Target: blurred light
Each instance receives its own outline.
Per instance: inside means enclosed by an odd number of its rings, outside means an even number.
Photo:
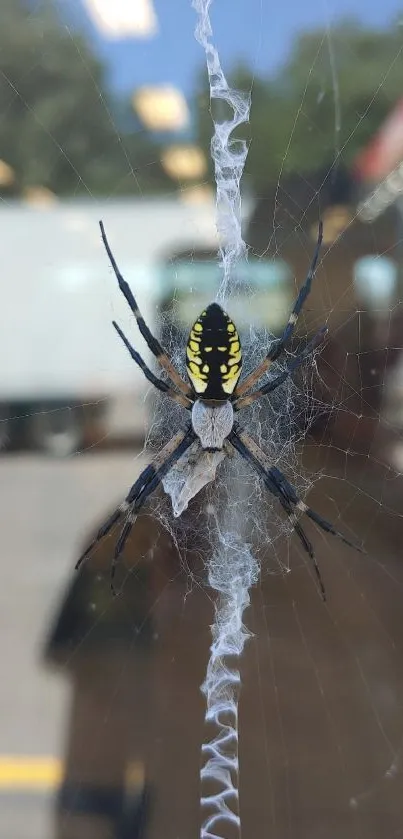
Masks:
[[[325,210],[322,215],[323,227],[323,243],[327,245],[334,243],[350,224],[353,218],[352,210],[347,206],[343,205],[333,205]],[[316,221],[311,227],[310,232],[311,237],[316,243],[318,236],[318,224]]]
[[[209,184],[200,184],[194,186],[185,188],[180,191],[180,199],[185,203],[196,205],[204,204],[213,202],[214,198],[214,190]]]
[[[389,314],[391,308],[396,298],[396,293],[398,277],[398,271],[396,263],[390,258],[382,255],[371,254],[357,260],[354,266],[354,275],[353,279],[355,291],[359,301],[363,300],[369,310],[375,311],[384,310]]]
[[[8,187],[12,185],[15,181],[15,175],[14,171],[11,166],[4,161],[0,159],[0,186]]]
[[[403,99],[400,99],[379,130],[364,149],[359,153],[352,166],[356,174],[362,181],[369,181],[374,184],[383,180],[402,161],[403,155]]]
[[[128,790],[134,790],[143,788],[145,784],[145,768],[143,764],[139,761],[136,761],[129,763],[125,773],[125,785]]]
[[[85,4],[93,22],[100,32],[109,38],[140,37],[149,37],[157,33],[157,20],[152,0],[85,0]]]
[[[26,188],[23,192],[23,198],[25,202],[37,207],[46,207],[52,204],[57,200],[57,196],[52,191],[45,187],[41,186],[34,186]]]
[[[192,179],[201,178],[207,173],[207,163],[204,155],[201,149],[195,146],[171,146],[162,154],[161,159],[162,164],[165,170],[170,177],[178,179]]]
[[[189,113],[186,101],[183,95],[177,88],[167,85],[155,87],[148,86],[138,89],[134,94],[132,98],[132,103],[140,118],[146,127],[155,131],[171,131],[183,129],[189,122]]]
[[[358,213],[361,219],[365,222],[370,222],[374,220],[386,210],[389,206],[393,204],[396,200],[403,192],[403,161],[395,170],[391,172],[381,184],[375,189],[371,195],[360,202],[357,208]]]

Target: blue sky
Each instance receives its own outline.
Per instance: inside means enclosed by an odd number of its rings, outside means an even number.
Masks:
[[[284,61],[298,32],[305,29],[328,26],[344,16],[355,17],[364,24],[375,27],[385,27],[400,16],[403,23],[403,0],[317,0],[213,0],[211,10],[215,42],[219,49],[223,67],[228,69],[236,59],[246,58],[259,72],[271,72]],[[190,0],[153,0],[159,23],[159,35],[147,40],[102,41],[87,21],[86,29],[95,46],[107,63],[110,84],[117,92],[128,93],[141,84],[172,83],[187,93],[191,93],[198,70],[204,61],[204,54],[193,33],[196,16]],[[81,21],[85,21],[82,0],[74,0]]]

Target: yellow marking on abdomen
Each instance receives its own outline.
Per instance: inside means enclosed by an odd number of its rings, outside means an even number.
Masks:
[[[195,376],[188,367],[188,374],[191,381],[195,390],[197,394],[204,393],[207,387],[207,376],[200,374],[198,370]]]
[[[237,366],[233,366],[224,376],[223,374],[223,381],[227,381],[231,379],[236,377],[239,373],[241,369]]]
[[[194,362],[199,365],[201,365],[202,361],[199,355],[194,354],[192,351],[188,346],[186,350],[187,357],[189,361]]]
[[[240,368],[236,369],[232,368],[230,372],[227,375],[223,376],[222,386],[223,390],[226,394],[231,394],[234,390],[240,374]]]
[[[198,364],[193,361],[190,361],[188,365],[193,374],[200,378],[204,379],[205,377],[201,375],[200,370]],[[201,361],[199,361],[199,364],[201,364]]]

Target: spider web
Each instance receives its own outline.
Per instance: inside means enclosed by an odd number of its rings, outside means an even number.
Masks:
[[[308,525],[329,599],[323,606],[316,590],[311,568],[286,520],[246,465],[237,458],[218,465],[215,481],[206,486],[177,520],[170,501],[163,493],[152,499],[133,534],[121,579],[126,652],[116,654],[110,666],[112,689],[94,723],[99,738],[88,747],[88,764],[106,763],[105,743],[119,743],[127,734],[138,753],[145,705],[133,700],[131,731],[117,730],[113,721],[126,699],[139,631],[128,592],[133,581],[141,588],[140,562],[160,564],[159,578],[142,621],[152,625],[157,693],[163,693],[146,746],[153,748],[151,781],[157,789],[149,835],[188,835],[198,829],[198,751],[205,738],[202,701],[197,695],[204,676],[213,606],[204,565],[217,543],[226,549],[230,572],[243,557],[236,531],[242,518],[242,538],[258,561],[260,577],[244,620],[250,637],[240,663],[242,689],[239,712],[240,810],[244,835],[307,836],[398,836],[403,828],[401,800],[402,723],[401,606],[401,504],[400,367],[401,335],[392,328],[401,303],[400,295],[382,305],[377,347],[368,342],[368,324],[374,316],[364,300],[357,297],[351,271],[341,291],[331,268],[334,253],[351,260],[349,233],[358,219],[358,208],[322,254],[314,291],[300,319],[298,336],[274,371],[280,370],[324,321],[329,322],[331,345],[267,399],[242,413],[242,421],[303,497],[340,530],[362,543],[368,552],[363,558]],[[3,655],[3,756],[66,758],[67,687],[37,667],[37,651],[64,589],[71,585],[73,563],[90,526],[97,526],[124,494],[145,463],[184,418],[179,409],[145,389],[131,396],[127,384],[133,366],[122,361],[119,371],[128,404],[125,413],[147,431],[147,444],[141,455],[106,449],[110,434],[102,432],[62,464],[19,449],[3,456],[2,524],[5,580],[2,610],[14,655]],[[46,308],[46,325],[35,319],[36,346],[44,330],[51,335],[50,346],[64,345],[64,372],[82,361],[75,348],[81,346],[76,317],[80,307],[88,317],[95,287],[103,302],[98,316],[104,354],[98,365],[104,373],[114,350],[103,325],[116,316],[136,347],[141,348],[131,319],[118,297],[97,228],[100,207],[118,264],[136,292],[145,267],[131,262],[131,239],[112,201],[95,198],[85,181],[89,200],[29,211],[30,236],[25,244],[26,255],[40,241],[40,271],[19,298],[17,358],[32,334],[32,312]],[[344,140],[334,12],[343,8],[321,10],[325,34],[317,59],[308,66],[275,183],[275,201],[262,210],[267,233],[264,241],[256,234],[263,221],[248,208],[252,255],[286,258],[290,245],[302,269],[292,282],[292,294],[301,286],[315,246],[314,233],[325,193],[349,151],[353,135]],[[328,70],[322,93],[331,104],[334,133],[330,159],[318,183],[302,169],[299,180],[307,189],[292,189],[286,171],[301,142],[317,130],[307,108],[315,74],[325,63]],[[108,587],[108,560],[114,548],[109,539],[94,564],[96,581],[87,598],[88,624],[61,655],[68,674],[80,683],[80,668],[91,666],[90,641],[115,613]],[[42,278],[59,270],[61,240],[52,242],[52,218],[63,216],[67,251],[78,235],[88,243],[78,254],[74,281],[80,290],[83,266],[90,251],[94,284],[80,296],[80,305],[60,311]],[[159,312],[142,288],[137,296],[148,322],[159,324],[174,364],[184,374],[180,263],[170,255],[166,262],[176,280],[173,305]],[[3,814],[7,835],[29,836],[52,836],[50,798],[36,794],[30,803],[23,785],[16,794],[33,815],[30,821],[5,786]],[[197,272],[201,248],[216,248],[212,202],[198,209],[187,204],[181,217],[187,233],[174,249],[186,251]],[[9,282],[2,285],[7,311],[9,287],[27,273],[14,201],[2,199],[3,257]],[[273,335],[269,328],[244,316],[243,341],[246,374],[260,360]],[[255,3],[254,52],[271,53],[277,10]],[[157,159],[140,168],[125,147],[117,119],[110,113],[114,136],[138,197],[148,169],[157,169]],[[224,27],[212,27],[225,70],[231,65],[230,34],[239,18],[249,21],[249,4],[244,3]],[[356,118],[355,133],[369,117],[400,55],[400,43],[374,79],[373,99]],[[258,300],[257,288],[226,294],[230,313]],[[20,99],[25,85],[3,70],[2,83],[30,111],[30,100]],[[42,136],[72,168],[66,145],[42,127]],[[42,405],[34,417],[64,416],[71,408]],[[100,400],[92,395],[80,399],[78,409],[89,416]],[[390,251],[377,229],[370,229],[379,257]],[[23,406],[7,422],[12,431],[28,413]],[[110,108],[93,79],[93,96],[109,114]],[[189,21],[188,40],[193,39],[190,3],[182,11]],[[33,339],[27,377],[33,379],[35,343]],[[259,93],[257,77],[248,90],[252,98]],[[303,19],[305,27],[318,25],[318,8],[313,20]],[[76,819],[74,796],[66,810]],[[41,130],[41,114],[33,109],[32,115]],[[35,6],[30,10],[33,26],[39,18]],[[259,145],[259,135],[252,135],[250,150]],[[184,198],[191,190],[180,184],[178,193]],[[375,401],[376,388],[382,388],[382,404]],[[308,129],[302,140],[298,132],[302,122]],[[285,320],[293,295],[283,304]],[[214,25],[219,0],[211,6]],[[192,310],[197,316],[198,288]]]

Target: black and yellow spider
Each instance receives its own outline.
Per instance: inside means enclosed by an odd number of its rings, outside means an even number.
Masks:
[[[242,366],[242,351],[239,336],[235,324],[217,303],[210,304],[200,315],[191,328],[186,348],[186,365],[190,383],[186,383],[178,373],[157,339],[151,333],[142,316],[129,286],[121,274],[111,251],[102,222],[100,222],[102,238],[120,288],[136,319],[140,331],[149,348],[167,374],[170,383],[158,377],[151,371],[115,322],[112,323],[132,357],[142,370],[145,376],[154,386],[191,413],[191,418],[185,430],[178,430],[141,474],[129,491],[125,499],[101,527],[96,536],[77,562],[76,569],[85,560],[99,540],[106,536],[119,519],[126,518],[115,547],[111,570],[112,591],[116,565],[140,509],[168,472],[192,444],[198,441],[201,450],[213,452],[234,449],[254,467],[267,488],[278,500],[313,564],[322,596],[325,600],[325,590],[312,546],[297,518],[297,512],[305,514],[325,531],[338,537],[352,547],[362,550],[336,530],[334,526],[306,505],[298,496],[294,488],[277,468],[271,466],[266,455],[257,443],[235,420],[235,413],[276,389],[314,350],[325,337],[327,331],[324,326],[298,356],[293,359],[283,371],[257,389],[251,390],[280,356],[292,335],[304,303],[310,291],[322,242],[322,224],[320,223],[317,243],[313,259],[304,284],[300,290],[282,336],[273,342],[267,354],[256,368],[238,385]]]

